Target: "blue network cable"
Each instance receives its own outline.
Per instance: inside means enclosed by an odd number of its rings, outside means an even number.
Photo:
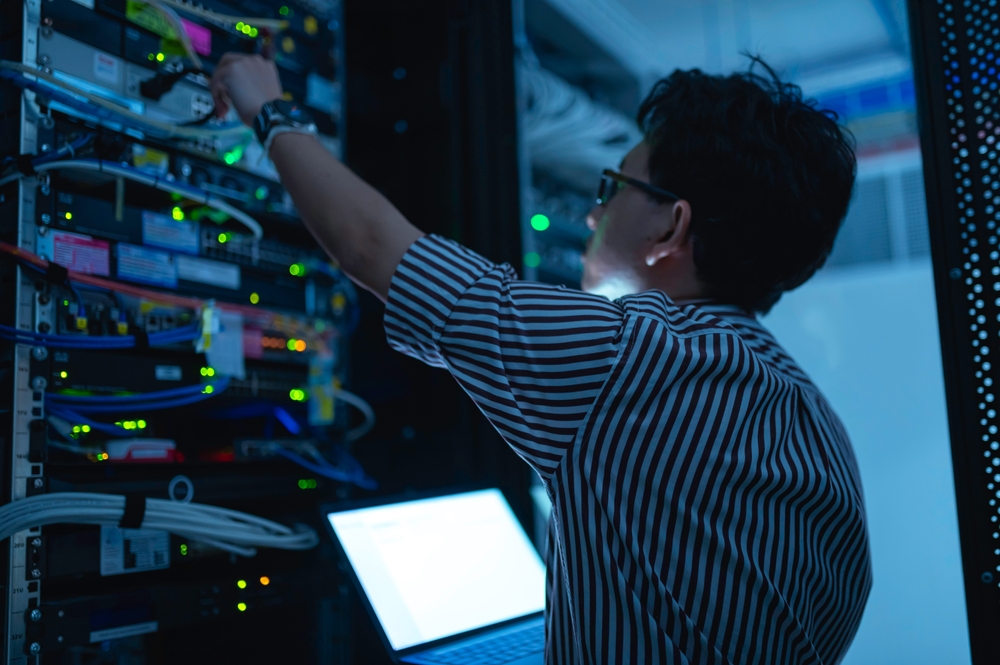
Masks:
[[[93,349],[106,350],[135,348],[137,339],[133,335],[111,336],[56,335],[23,330],[0,324],[0,339],[54,348],[81,349]],[[150,346],[161,346],[196,341],[202,334],[201,325],[196,323],[166,331],[148,334],[148,342]]]
[[[230,379],[223,377],[211,384],[187,386],[168,390],[122,396],[66,395],[55,393],[46,393],[45,400],[46,413],[75,424],[86,425],[98,431],[117,436],[134,436],[135,432],[114,425],[91,420],[84,414],[98,414],[160,410],[192,405],[214,397],[227,389]]]
[[[222,377],[213,383],[204,385],[200,384],[166,390],[135,394],[102,396],[96,395],[74,395],[55,393],[46,393],[46,403],[64,406],[80,413],[98,413],[119,411],[128,408],[147,410],[161,408],[171,408],[201,401],[225,391],[229,383],[228,377]]]
[[[317,458],[308,459],[277,444],[272,449],[274,453],[318,475],[340,482],[352,483],[364,489],[378,489],[378,482],[366,474],[360,463],[342,448],[334,446],[338,464],[334,465],[317,453]],[[268,424],[265,429],[265,436],[270,439],[273,435],[271,420],[277,420],[293,435],[299,435],[307,426],[282,406],[265,402],[257,402],[238,406],[214,412],[210,417],[228,420],[239,420],[262,416],[268,418]]]
[[[352,457],[349,461],[354,463],[349,470],[342,469],[324,460],[315,462],[284,448],[276,447],[273,451],[280,456],[318,475],[340,482],[350,482],[364,489],[374,490],[378,488],[378,483],[364,472],[361,466]]]

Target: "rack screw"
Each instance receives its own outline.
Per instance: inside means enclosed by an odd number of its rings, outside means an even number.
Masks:
[[[37,346],[32,348],[32,355],[36,360],[43,361],[47,359],[48,353],[46,347],[42,346]]]
[[[35,568],[31,570],[31,576],[34,578],[40,578],[41,576],[41,572],[39,569]]]
[[[42,616],[41,611],[37,608],[31,610],[29,617],[32,621],[37,622],[41,620]]]
[[[29,650],[32,655],[36,655],[40,653],[41,649],[41,645],[37,642],[33,642],[29,647]]]
[[[51,217],[48,213],[45,213],[41,214],[40,219],[41,220],[43,224],[48,225],[51,223]]]
[[[31,387],[33,391],[43,392],[47,386],[47,380],[41,376],[37,376],[31,379]]]
[[[40,478],[35,478],[33,484],[35,489],[40,489],[44,486],[44,481]],[[32,542],[35,547],[40,546],[41,542],[40,539],[36,539]],[[37,544],[34,543],[37,541]]]
[[[31,546],[36,548],[41,547],[42,543],[41,538],[36,537],[31,540]],[[43,483],[41,479],[35,479],[35,486],[40,488]]]

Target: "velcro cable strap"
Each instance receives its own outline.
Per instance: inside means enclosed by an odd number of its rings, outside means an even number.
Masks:
[[[146,496],[133,493],[125,494],[125,505],[123,513],[118,525],[120,529],[136,529],[140,528],[146,511]]]
[[[33,161],[38,156],[30,154],[21,154],[16,159],[16,165],[19,172],[28,177],[33,176],[37,173],[36,172],[33,165]]]
[[[149,348],[149,336],[146,330],[133,326],[131,332],[135,340],[135,348],[140,350]]]
[[[45,279],[51,283],[62,284],[68,280],[68,269],[54,262],[50,261],[45,272]]]

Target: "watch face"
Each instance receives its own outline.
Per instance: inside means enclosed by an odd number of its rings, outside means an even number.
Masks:
[[[296,123],[303,124],[311,124],[313,121],[312,115],[300,105],[294,102],[285,100],[276,100],[272,103],[275,110],[283,116]]]

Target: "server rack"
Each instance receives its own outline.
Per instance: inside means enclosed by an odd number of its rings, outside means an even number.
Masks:
[[[5,242],[0,271],[3,504],[73,492],[126,496],[126,510],[160,497],[215,505],[321,533],[316,506],[372,484],[347,452],[358,425],[343,397],[349,374],[349,345],[358,314],[356,292],[317,249],[257,144],[242,128],[206,121],[213,108],[206,86],[213,65],[225,51],[259,52],[276,60],[287,91],[317,114],[323,142],[336,154],[343,152],[345,75],[342,6],[324,1],[167,3],[55,0],[3,0],[0,4],[0,241]],[[26,527],[3,543],[3,662],[217,662],[230,659],[346,663],[350,650],[348,595],[329,550],[322,542],[302,552],[265,547],[251,557],[245,547],[220,548],[218,540],[151,531],[125,517],[118,525],[60,523]],[[185,68],[192,49],[201,57],[202,67]]]
[[[995,1],[937,0],[927,2],[911,0],[909,7],[921,141],[941,339],[972,656],[974,664],[1000,662],[1000,644],[995,637],[1000,619],[1000,456],[995,384],[1000,314],[1000,260],[997,226],[1000,216],[997,140],[1000,136],[1000,98],[997,93],[1000,47],[1000,15]]]

